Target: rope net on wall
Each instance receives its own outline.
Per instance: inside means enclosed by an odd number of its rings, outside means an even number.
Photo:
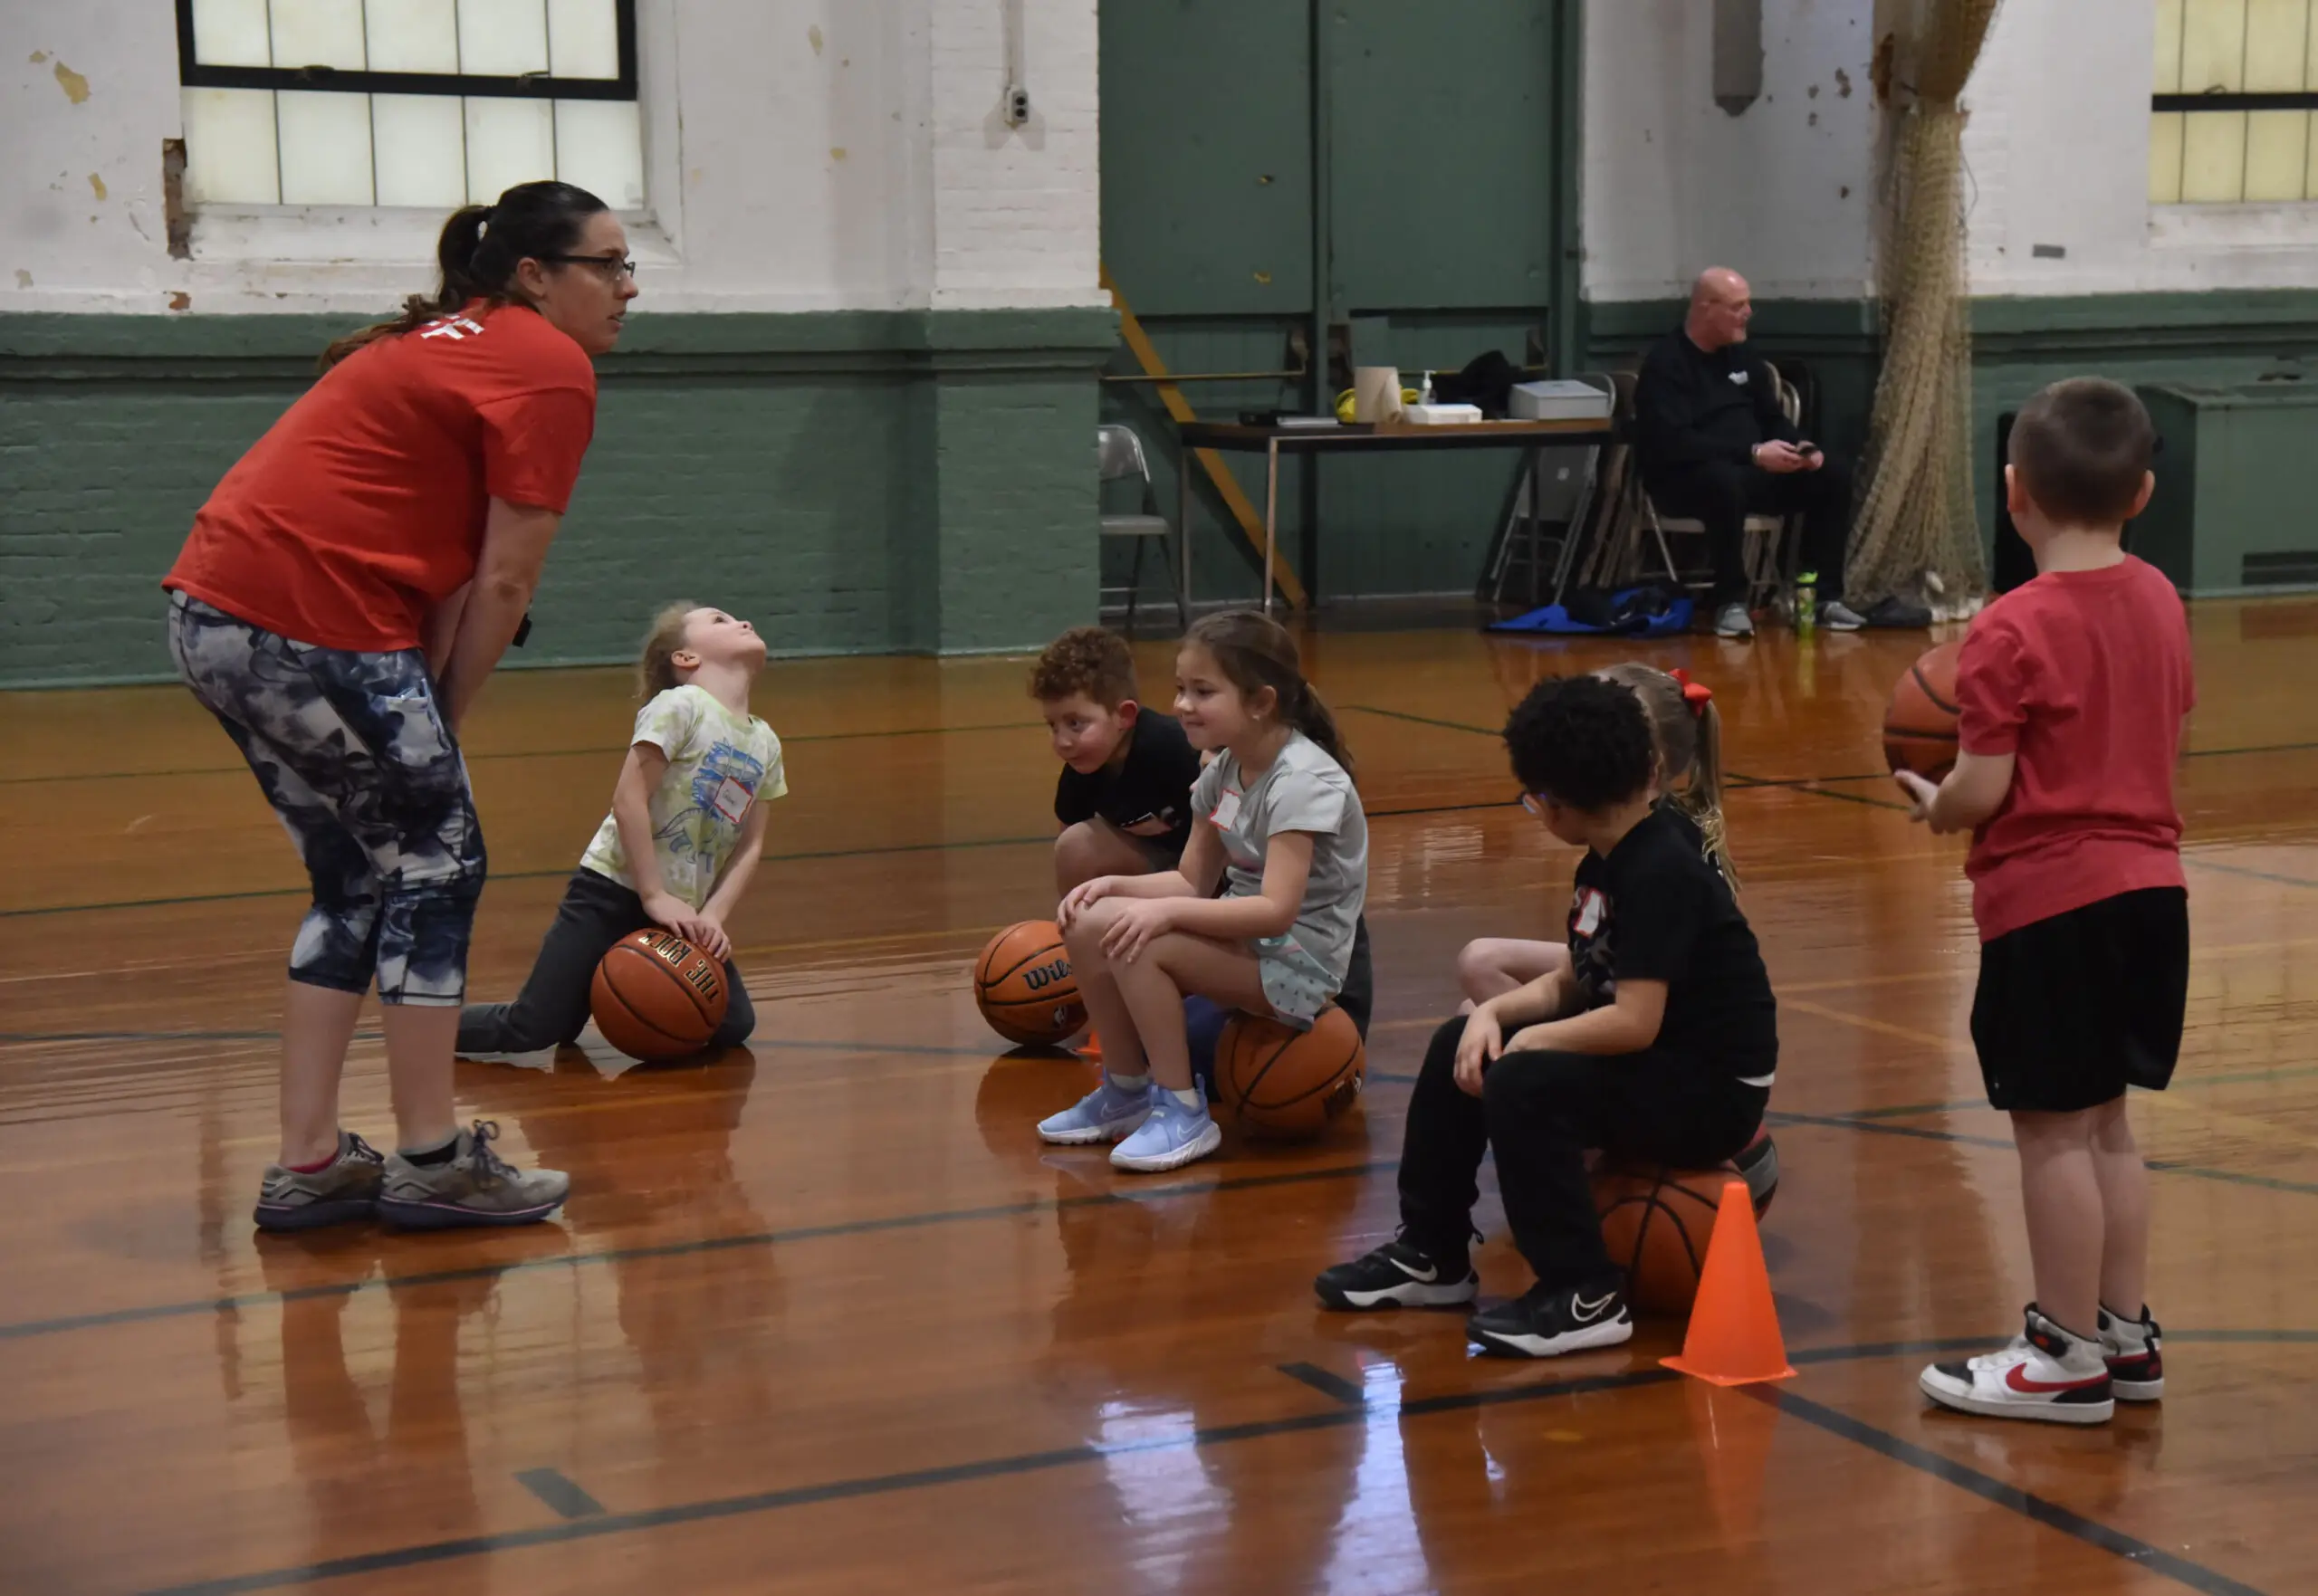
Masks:
[[[1874,397],[1863,477],[1866,485],[1851,535],[1844,591],[1855,607],[1929,587],[1942,611],[1966,611],[1987,589],[1988,573],[1972,500],[1971,367],[1959,96],[1977,62],[1999,0],[1931,0],[1918,8],[1916,100],[1906,116],[1887,184],[1887,214],[1893,217],[1882,253],[1883,361]]]

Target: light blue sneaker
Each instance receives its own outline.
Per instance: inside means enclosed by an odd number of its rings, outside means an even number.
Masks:
[[[1221,1134],[1203,1099],[1196,1107],[1184,1106],[1172,1093],[1153,1087],[1148,1115],[1135,1132],[1113,1150],[1109,1160],[1116,1168],[1145,1172],[1170,1171],[1212,1153],[1221,1145]]]
[[[1073,1106],[1039,1122],[1038,1132],[1049,1143],[1077,1145],[1118,1141],[1135,1131],[1153,1112],[1154,1091],[1149,1085],[1131,1090],[1119,1088],[1106,1072],[1099,1085]]]

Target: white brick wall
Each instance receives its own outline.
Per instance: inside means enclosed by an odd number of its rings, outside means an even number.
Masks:
[[[1738,117],[1729,116],[1712,99],[1712,16],[1708,0],[1589,0],[1585,19],[1583,203],[1587,297],[1609,301],[1684,294],[1697,271],[1718,263],[1743,272],[1758,297],[1850,298],[1868,292],[1873,258],[1875,116],[1869,69],[1874,49],[1873,0],[1763,0],[1764,93]]]
[[[640,0],[648,195],[656,225],[635,230],[646,297],[639,311],[1038,307],[1097,303],[1099,215],[1096,0]],[[0,148],[15,158],[0,166],[0,311],[79,311],[210,312],[373,311],[427,282],[437,218],[391,213],[286,213],[250,225],[197,222],[192,262],[168,257],[161,200],[161,141],[181,131],[174,30],[168,8],[148,0],[90,0],[35,5],[0,0]],[[1033,114],[1020,129],[1002,121],[1008,32],[1018,17]]]
[[[2230,288],[2306,288],[2318,282],[2318,205],[2153,208],[2148,204],[2149,104],[2153,75],[2153,0],[2040,0],[2001,7],[1967,97],[1973,291],[1985,295],[2046,295]]]
[[[932,303],[936,309],[1098,304],[1108,301],[1098,291],[1099,195],[1097,9],[1095,0],[934,0],[931,30],[934,246]],[[1031,108],[1021,127],[1008,126],[1002,103],[1009,80],[1010,36]]]

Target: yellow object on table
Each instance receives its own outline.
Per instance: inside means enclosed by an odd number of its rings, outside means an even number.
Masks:
[[[1336,416],[1340,423],[1350,425],[1355,417],[1355,395],[1353,389],[1346,388],[1336,397],[1334,408]],[[1418,391],[1404,387],[1400,392],[1403,406],[1418,403]]]

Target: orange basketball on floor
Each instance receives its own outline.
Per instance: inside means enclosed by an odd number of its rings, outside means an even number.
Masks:
[[[636,932],[617,943],[600,960],[591,983],[591,1011],[599,1030],[616,1049],[641,1062],[659,1062],[696,1053],[705,1046],[725,1017],[730,998],[723,964],[673,932],[656,927]]]
[[[1895,684],[1888,703],[1882,732],[1888,767],[1895,772],[1905,769],[1935,782],[1942,779],[1954,765],[1958,750],[1959,710],[1955,683],[1961,640],[1950,640],[1923,654]]]
[[[1333,1005],[1323,1010],[1309,1030],[1299,1031],[1277,1020],[1235,1013],[1226,1021],[1216,1046],[1214,1080],[1226,1115],[1256,1133],[1285,1141],[1316,1138],[1357,1100],[1365,1077],[1365,1046],[1352,1018]]]
[[[1643,1170],[1609,1161],[1593,1174],[1592,1185],[1605,1246],[1614,1263],[1625,1272],[1628,1300],[1643,1312],[1686,1315],[1693,1304],[1724,1185],[1739,1177],[1729,1168],[1713,1171]]]
[[[987,1023],[1004,1038],[1020,1045],[1053,1045],[1081,1030],[1087,1020],[1063,937],[1052,920],[1019,922],[999,932],[985,947],[976,963],[973,980],[976,1001]]]

